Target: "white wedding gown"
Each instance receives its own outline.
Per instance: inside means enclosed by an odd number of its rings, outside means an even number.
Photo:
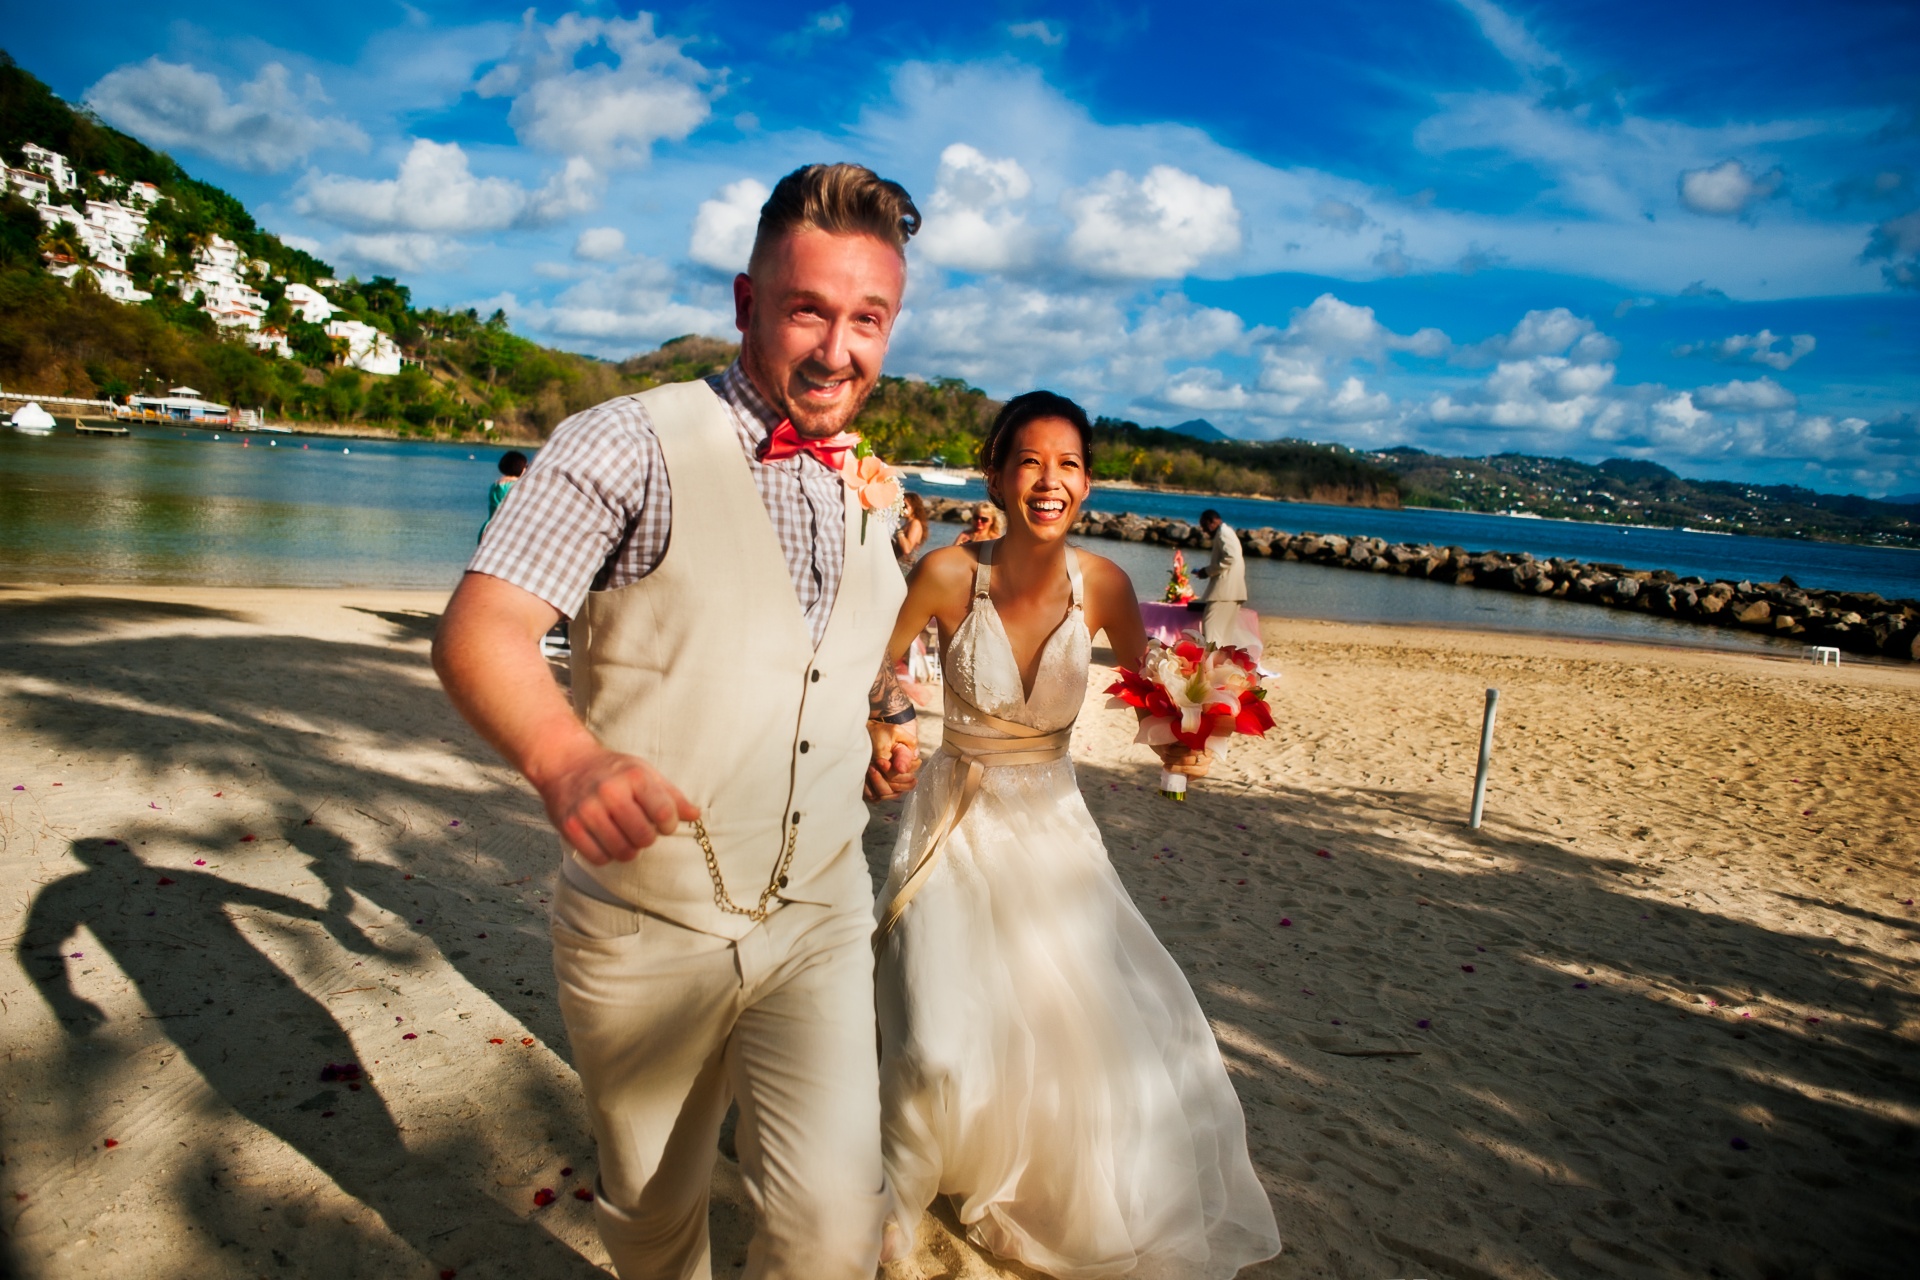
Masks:
[[[878,950],[884,1144],[896,1220],[910,1238],[935,1194],[947,1194],[976,1244],[1057,1277],[1225,1278],[1281,1249],[1274,1215],[1247,1153],[1242,1109],[1193,991],[1118,880],[1065,755],[1053,761],[985,768],[977,795],[939,850],[937,863]],[[1091,644],[1080,607],[1081,584],[1069,551],[1074,606],[1044,646],[1032,696],[1026,697],[1009,641],[979,572],[970,611],[951,639],[945,660],[947,733],[1001,739],[992,718],[1051,732],[1071,726],[1084,700]],[[969,767],[944,749],[923,767],[880,902],[891,903],[952,807]]]

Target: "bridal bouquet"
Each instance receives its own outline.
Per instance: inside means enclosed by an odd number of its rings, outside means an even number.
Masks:
[[[1193,751],[1205,750],[1224,758],[1227,740],[1236,733],[1261,736],[1274,724],[1254,658],[1242,648],[1205,643],[1189,635],[1170,647],[1158,640],[1149,640],[1138,672],[1120,668],[1117,681],[1106,690],[1113,696],[1109,706],[1132,706],[1140,716],[1140,728],[1135,740],[1155,747],[1179,743]],[[1162,796],[1184,802],[1187,777],[1164,769],[1159,777]]]

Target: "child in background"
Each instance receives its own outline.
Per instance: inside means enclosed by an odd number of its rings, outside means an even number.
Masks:
[[[516,480],[525,473],[529,464],[527,456],[519,450],[510,450],[500,458],[498,465],[501,478],[493,483],[489,490],[487,519],[482,526],[480,537],[484,537],[485,529],[509,493]]]

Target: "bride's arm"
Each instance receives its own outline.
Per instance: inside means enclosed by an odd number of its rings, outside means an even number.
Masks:
[[[971,589],[975,560],[969,553],[955,546],[932,551],[918,561],[908,575],[908,594],[900,609],[887,651],[889,660],[896,662],[905,657],[912,643],[930,619],[938,619],[949,635],[964,614]]]
[[[951,630],[956,623],[953,598],[957,590],[962,613],[970,589],[973,559],[966,552],[943,548],[921,559],[909,574],[909,586],[870,698],[869,734],[874,752],[863,791],[869,801],[890,799],[913,788],[918,766],[918,732],[911,702],[900,689],[894,674],[894,665],[905,657],[913,641],[931,617],[938,617]]]
[[[1087,622],[1090,633],[1106,632],[1117,666],[1137,671],[1143,658],[1147,639],[1136,594],[1128,575],[1112,562],[1082,551],[1083,574],[1087,587]],[[1206,776],[1212,759],[1203,752],[1192,752],[1178,743],[1154,748],[1166,768],[1196,778]]]

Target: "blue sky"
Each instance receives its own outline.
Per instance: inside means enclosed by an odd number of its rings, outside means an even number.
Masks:
[[[1297,437],[1478,455],[1498,451],[1653,458],[1684,473],[1877,494],[1920,492],[1920,8],[1909,4],[1497,4],[1490,0],[1235,4],[719,5],[541,7],[144,5],[105,0],[78,39],[67,10],[15,6],[4,41],[28,70],[246,200],[266,226],[353,272],[397,274],[426,304],[504,308],[523,334],[614,358],[690,331],[731,334],[728,279],[743,264],[755,208],[777,176],[808,160],[855,159],[905,183],[926,215],[889,371],[964,377],[1000,396],[1043,385],[1151,425],[1202,416],[1242,437]]]

